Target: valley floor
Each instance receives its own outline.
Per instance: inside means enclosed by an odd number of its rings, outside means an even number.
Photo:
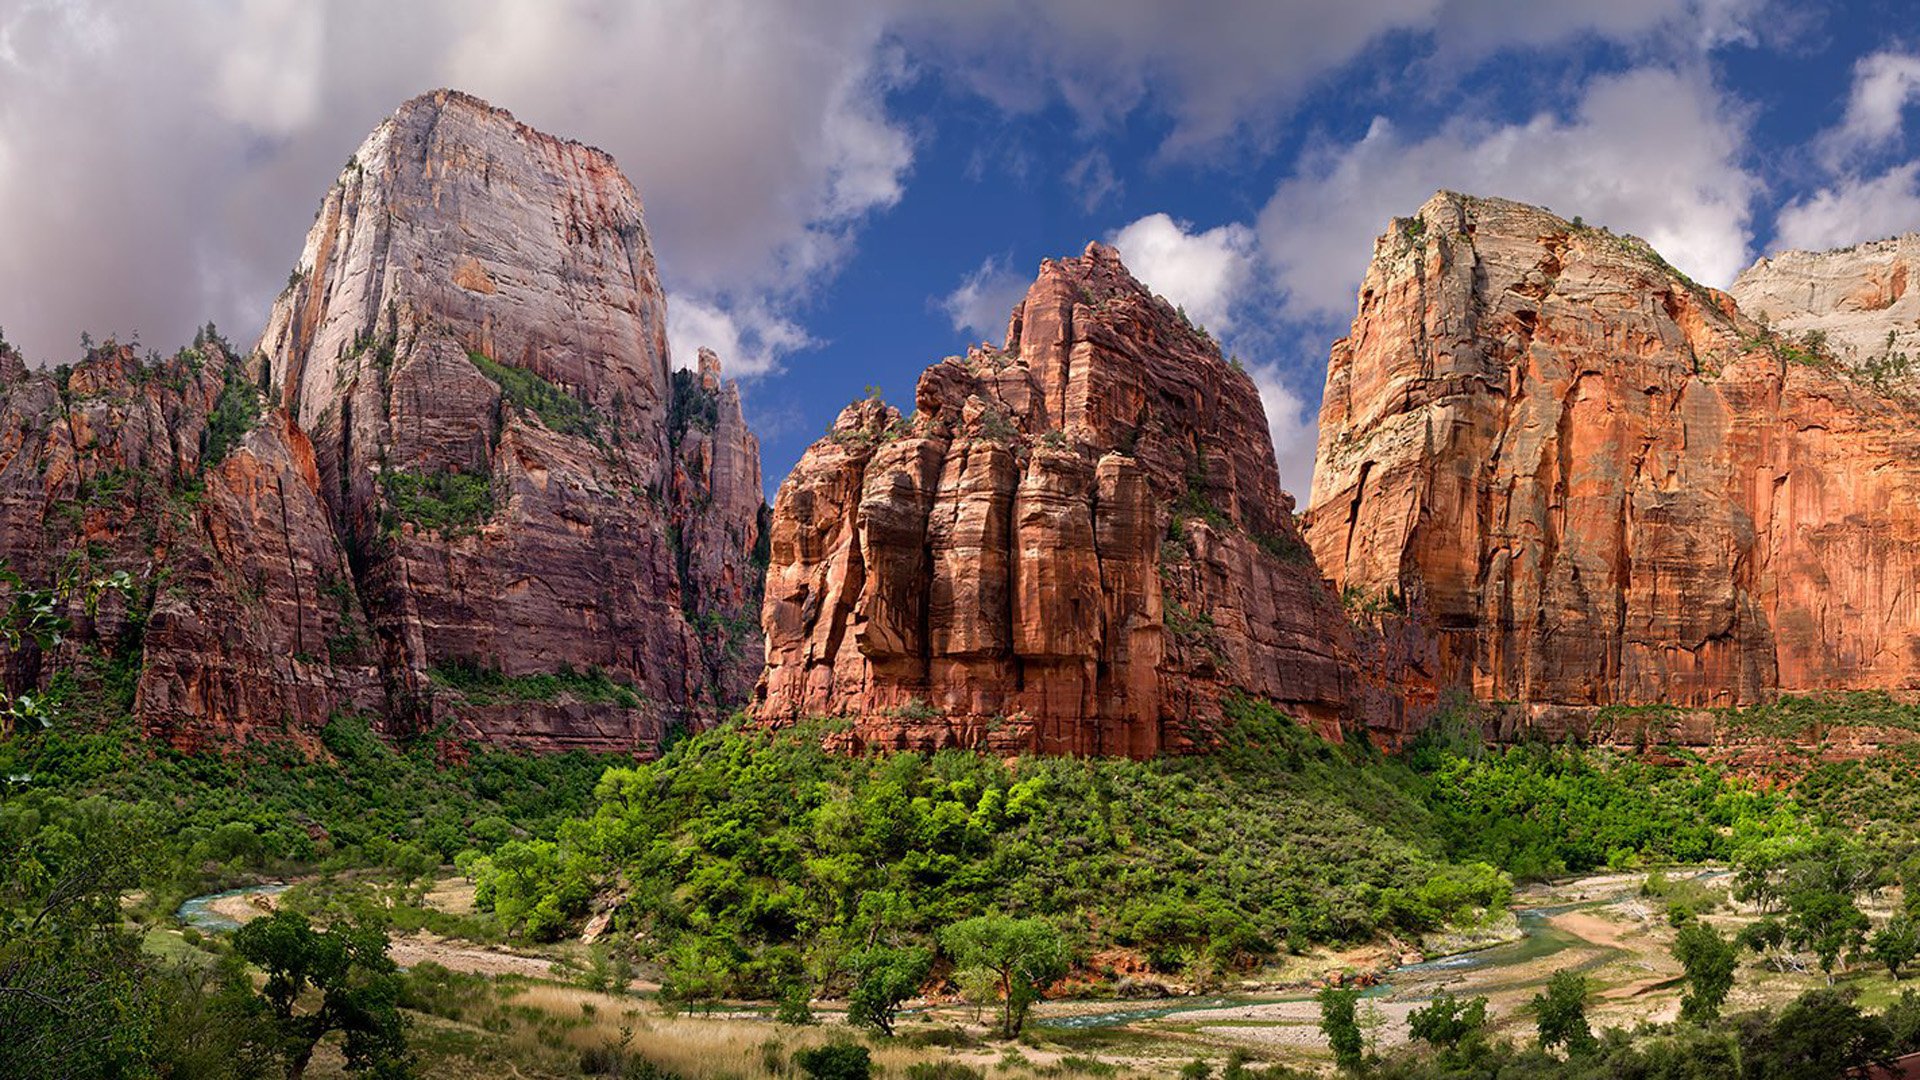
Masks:
[[[1555,972],[1570,968],[1588,974],[1595,991],[1588,1012],[1596,1029],[1672,1021],[1678,1013],[1681,969],[1670,952],[1674,936],[1662,897],[1649,894],[1647,873],[1592,874],[1523,888],[1516,894],[1513,919],[1499,922],[1495,944],[1426,960],[1369,948],[1294,956],[1225,992],[1201,994],[1173,987],[1168,996],[1141,999],[1071,998],[1043,1002],[1019,1042],[991,1038],[979,1008],[958,1001],[913,1002],[893,1039],[869,1037],[846,1027],[843,1002],[816,1002],[813,1026],[776,1023],[765,1006],[723,1005],[702,1013],[663,1009],[656,981],[641,974],[620,993],[581,987],[588,949],[578,941],[512,948],[421,931],[394,936],[391,955],[405,968],[437,965],[447,972],[429,1006],[411,1009],[423,1075],[478,1078],[578,1076],[596,1070],[615,1075],[620,1051],[690,1077],[785,1077],[795,1050],[851,1038],[871,1047],[876,1065],[895,1075],[918,1063],[950,1062],[968,1066],[988,1076],[1087,1075],[1192,1076],[1195,1060],[1209,1062],[1216,1074],[1230,1058],[1332,1072],[1314,991],[1331,980],[1365,986],[1359,1015],[1373,1047],[1384,1051],[1408,1042],[1407,1015],[1440,990],[1488,999],[1494,1030],[1521,1042],[1531,1037],[1533,1021],[1525,1006]],[[195,938],[213,949],[223,923],[244,923],[276,907],[283,887],[268,886],[221,895],[198,908],[205,937],[185,928],[154,931],[148,947],[167,952],[190,949]],[[1655,879],[1713,910],[1701,917],[1731,936],[1758,915],[1727,898],[1728,872],[1715,866],[1669,870]],[[1728,1011],[1780,1005],[1826,981],[1818,972],[1773,971],[1747,956],[1741,967]],[[455,919],[472,916],[473,889],[463,879],[450,876],[417,893],[423,905]],[[1839,980],[1859,990],[1862,1005],[1884,1005],[1900,989],[1883,969],[1862,966],[1839,972]],[[347,1077],[339,1046],[327,1041],[308,1075]]]

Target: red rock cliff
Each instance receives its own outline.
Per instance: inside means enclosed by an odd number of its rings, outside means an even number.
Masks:
[[[674,722],[703,723],[743,703],[761,664],[755,555],[762,539],[758,446],[711,354],[676,387],[665,345],[665,307],[636,194],[607,154],[536,132],[477,99],[444,90],[408,102],[361,145],[328,194],[253,358],[237,363],[215,345],[156,367],[107,349],[67,374],[30,375],[8,355],[0,452],[0,557],[45,583],[76,557],[136,574],[141,595],[80,627],[69,652],[113,656],[138,689],[134,710],[149,729],[187,747],[269,737],[308,743],[336,712],[361,712],[394,737],[436,730],[534,749],[645,750]],[[24,649],[3,661],[16,686],[45,684],[61,666]],[[215,414],[236,437],[218,461],[202,458]]]
[[[1724,705],[1758,701],[1777,691],[1915,687],[1920,670],[1920,409],[1880,393],[1841,364],[1766,334],[1724,295],[1689,284],[1640,241],[1570,224],[1536,207],[1441,193],[1378,240],[1350,336],[1333,347],[1322,408],[1319,453],[1305,533],[1322,568],[1352,602],[1408,611],[1394,631],[1422,639],[1399,677],[1419,691],[1457,685],[1485,700],[1519,701],[1539,717],[1559,707],[1633,703]]]
[[[947,359],[922,374],[911,417],[873,399],[850,405],[783,484],[774,507],[764,618],[768,659],[754,708],[762,722],[783,723],[814,716],[850,717],[855,744],[1149,755],[1202,744],[1221,714],[1220,697],[1233,688],[1272,699],[1328,728],[1349,708],[1344,619],[1294,527],[1291,498],[1282,493],[1259,394],[1251,379],[1221,357],[1218,347],[1132,278],[1111,249],[1094,244],[1083,257],[1048,262],[1012,320],[1004,347]]]

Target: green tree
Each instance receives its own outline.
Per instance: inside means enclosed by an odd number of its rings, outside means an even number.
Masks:
[[[1847,991],[1825,988],[1809,991],[1781,1010],[1777,1019],[1760,1012],[1742,1019],[1738,1033],[1745,1075],[1760,1080],[1824,1080],[1851,1075],[1858,1069],[1887,1058],[1892,1036],[1881,1019],[1861,1013]]]
[[[1734,944],[1712,927],[1696,920],[1689,922],[1678,931],[1672,952],[1684,969],[1688,990],[1682,995],[1680,1016],[1683,1020],[1703,1024],[1715,1019],[1732,988],[1737,964],[1737,954]]]
[[[1910,916],[1903,912],[1894,916],[1869,938],[1868,950],[1874,959],[1886,965],[1893,978],[1899,980],[1901,971],[1920,951],[1920,934]]]
[[[1812,952],[1830,984],[1833,970],[1843,952],[1862,943],[1870,923],[1856,905],[1853,896],[1823,883],[1808,883],[1788,894],[1785,926],[1789,943]]]
[[[1356,1071],[1364,1061],[1364,1034],[1358,1021],[1357,1012],[1358,993],[1355,989],[1322,988],[1318,995],[1321,1016],[1320,1027],[1328,1042],[1340,1067]]]
[[[1540,1047],[1548,1049],[1560,1047],[1575,1055],[1584,1055],[1595,1049],[1596,1043],[1586,1016],[1586,1002],[1590,986],[1585,975],[1570,969],[1563,969],[1552,976],[1543,992],[1532,999],[1528,1007],[1535,1014]]]
[[[861,952],[851,964],[857,980],[848,1000],[848,1020],[853,1024],[870,1027],[884,1035],[891,1036],[900,1005],[918,992],[931,967],[932,955],[926,949],[873,946]]]
[[[385,1079],[409,1076],[412,1060],[407,1048],[404,1019],[396,1005],[402,986],[384,932],[375,928],[336,925],[317,932],[302,915],[284,910],[244,925],[233,935],[233,950],[268,974],[262,993],[272,1017],[288,1080],[300,1080],[320,1039],[332,1030],[344,1033],[347,1069]],[[320,993],[318,1006],[302,1012],[309,988]]]
[[[1451,1049],[1480,1034],[1486,1025],[1488,1000],[1483,996],[1462,1000],[1446,989],[1437,990],[1425,1008],[1410,1011],[1408,1019],[1411,1037],[1442,1049]]]
[[[939,937],[960,970],[990,974],[1001,1003],[1000,1032],[1005,1038],[1018,1036],[1031,1005],[1040,999],[1045,988],[1066,974],[1069,958],[1064,938],[1050,922],[1037,918],[1016,919],[1000,913],[971,918],[947,927]]]

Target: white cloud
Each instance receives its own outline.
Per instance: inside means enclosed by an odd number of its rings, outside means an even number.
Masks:
[[[306,0],[242,0],[234,14],[234,30],[243,41],[274,43],[275,47],[226,50],[217,60],[207,98],[221,115],[264,135],[284,136],[312,123],[320,105],[323,8]]]
[[[1494,52],[1511,48],[1544,48],[1584,38],[1663,49],[1705,51],[1733,41],[1751,40],[1770,6],[1768,0],[1611,0],[1607,3],[1543,3],[1524,0],[1215,0],[1198,6],[1139,0],[954,0],[909,8],[899,25],[927,49],[943,72],[1006,110],[1036,109],[1054,100],[1065,103],[1088,129],[1100,129],[1144,107],[1172,118],[1165,152],[1189,155],[1231,143],[1263,148],[1274,135],[1273,125],[1308,90],[1394,34],[1423,35],[1437,56],[1426,76],[1438,81],[1457,77]]]
[[[1920,229],[1920,162],[1908,162],[1872,179],[1846,178],[1811,195],[1789,202],[1776,218],[1776,236],[1779,248],[1825,250]]]
[[[1255,364],[1249,366],[1249,371],[1260,391],[1276,456],[1282,488],[1295,497],[1297,507],[1303,508],[1310,491],[1317,450],[1317,411],[1306,405],[1306,398],[1289,386],[1288,377],[1277,364]]]
[[[971,335],[976,340],[999,342],[1004,338],[1013,308],[1023,300],[1032,280],[1031,275],[1022,275],[1012,269],[1009,256],[988,257],[962,280],[961,284],[939,302],[956,331]]]
[[[900,199],[914,149],[905,127],[885,109],[885,92],[904,71],[886,37],[888,0],[828,0],[803,7],[742,0],[663,0],[638,6],[591,0],[364,0],[141,3],[65,0],[0,7],[0,218],[0,322],[38,360],[69,360],[80,330],[140,332],[154,345],[180,341],[210,316],[240,339],[256,329],[295,255],[325,188],[363,135],[404,99],[441,85],[458,86],[509,108],[528,124],[607,148],[642,192],[663,276],[675,300],[733,314],[756,357],[796,339],[778,328],[845,259],[862,224]]]
[[[748,303],[731,308],[690,296],[669,296],[668,338],[674,367],[693,368],[700,348],[709,348],[718,354],[729,377],[750,377],[776,370],[782,356],[815,343],[803,328],[766,303]]]
[[[1281,184],[1259,217],[1260,247],[1286,297],[1286,312],[1297,318],[1326,318],[1350,313],[1373,239],[1394,215],[1410,212],[1437,189],[1448,188],[1536,203],[1642,236],[1675,265],[1709,284],[1727,285],[1748,262],[1751,203],[1759,184],[1739,163],[1745,137],[1744,110],[1702,79],[1662,68],[1642,68],[1592,81],[1571,118],[1544,113],[1523,124],[1498,126],[1458,121],[1423,139],[1409,139],[1385,118],[1375,120],[1365,137],[1353,145],[1324,147],[1308,155],[1297,173]]]
[[[1854,66],[1853,81],[1845,116],[1840,126],[1822,138],[1824,153],[1830,164],[1838,164],[1851,154],[1881,146],[1898,138],[1902,133],[1905,110],[1910,103],[1920,98],[1920,55],[1883,51],[1860,59]]]
[[[1192,232],[1187,224],[1178,222],[1163,212],[1140,218],[1108,236],[1108,242],[1118,249],[1126,265],[1145,285],[1184,309],[1193,320],[1221,333],[1233,329],[1232,308],[1253,277],[1255,238],[1252,228],[1241,224],[1223,225],[1204,232]]]

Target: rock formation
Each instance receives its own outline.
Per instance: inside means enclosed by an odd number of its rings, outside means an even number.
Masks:
[[[1350,708],[1344,619],[1292,523],[1292,500],[1282,492],[1257,387],[1209,338],[1129,276],[1113,250],[1093,244],[1082,257],[1049,262],[1012,318],[1005,344],[946,359],[922,374],[910,417],[873,398],[849,405],[783,484],[774,507],[764,616],[768,664],[756,695],[756,716],[774,724],[821,716],[850,718],[853,745],[1148,755],[1202,744],[1221,715],[1221,695],[1235,689],[1275,700],[1327,730]]]
[[[1907,387],[1920,372],[1920,289],[1910,289],[1910,276],[1920,271],[1920,232],[1828,252],[1790,251],[1762,259],[1740,275],[1731,290],[1742,311],[1791,339],[1805,340],[1808,334],[1877,385]]]
[[[45,582],[77,551],[108,554],[151,586],[134,603],[143,641],[120,644],[137,676],[136,714],[149,729],[185,746],[262,736],[308,740],[337,712],[365,713],[393,737],[437,731],[536,749],[646,749],[674,722],[708,720],[743,702],[760,665],[755,554],[762,541],[758,448],[715,356],[702,354],[699,373],[669,373],[664,307],[637,195],[604,152],[538,133],[478,100],[443,90],[408,102],[363,143],[328,194],[253,358],[236,362],[217,344],[154,368],[124,350],[99,353],[67,375],[14,374],[4,394],[10,445],[0,445],[0,557]],[[83,505],[76,537],[49,538],[39,522]],[[45,666],[25,654],[7,658],[9,679],[37,684]],[[96,506],[100,474],[139,479]]]
[[[1739,705],[1785,691],[1916,687],[1920,673],[1920,407],[1880,391],[1833,357],[1769,333],[1722,294],[1691,284],[1641,241],[1571,224],[1535,207],[1441,193],[1378,240],[1351,332],[1331,353],[1306,535],[1322,569],[1354,608],[1376,611],[1404,645],[1393,652],[1397,680],[1427,694],[1457,686],[1486,701],[1515,701],[1544,723],[1558,710],[1618,704]]]

